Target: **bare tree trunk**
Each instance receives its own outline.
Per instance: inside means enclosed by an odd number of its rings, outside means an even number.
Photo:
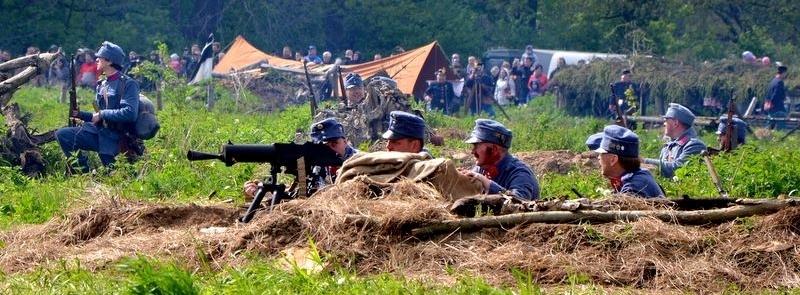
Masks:
[[[39,75],[40,70],[45,68],[61,53],[44,53],[42,54],[25,56],[0,64],[0,71],[10,71],[17,68],[26,67],[23,71],[12,77],[0,82],[0,107],[5,119],[5,124],[8,128],[7,138],[0,143],[0,155],[10,158],[10,162],[19,164],[28,176],[39,176],[44,170],[45,164],[39,148],[40,145],[55,140],[54,130],[38,135],[31,134],[23,121],[19,107],[16,103],[8,105],[15,91],[22,85]]]

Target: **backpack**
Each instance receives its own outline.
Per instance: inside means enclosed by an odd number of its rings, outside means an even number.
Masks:
[[[134,134],[139,138],[143,140],[153,139],[161,127],[156,116],[155,108],[153,102],[147,97],[141,94],[140,93],[139,98],[138,116],[134,128]]]
[[[154,138],[160,128],[160,124],[155,114],[156,112],[153,102],[141,93],[139,95],[139,104],[138,108],[137,119],[133,126],[133,134],[139,139],[146,140]],[[122,74],[121,79],[122,86],[120,92],[120,97],[124,97],[124,91],[128,77]]]

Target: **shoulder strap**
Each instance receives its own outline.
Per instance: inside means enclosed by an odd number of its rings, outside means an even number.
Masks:
[[[120,84],[119,95],[120,102],[123,98],[124,99],[125,90],[126,86],[126,82],[125,75],[121,73],[120,72],[120,76],[119,80],[121,85]]]

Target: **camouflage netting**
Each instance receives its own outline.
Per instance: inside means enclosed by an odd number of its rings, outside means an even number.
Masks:
[[[309,94],[306,80],[304,74],[295,73],[270,69],[265,69],[265,71],[259,75],[251,75],[245,74],[241,75],[237,78],[231,77],[220,81],[225,87],[234,91],[243,88],[259,96],[261,103],[256,108],[257,111],[269,112],[283,110],[286,106],[307,103]],[[312,83],[314,87],[315,95],[319,96],[322,81],[312,78]]]
[[[769,81],[773,78],[777,68],[758,65],[746,64],[739,60],[728,59],[714,62],[706,62],[702,64],[688,64],[657,58],[635,57],[629,60],[614,59],[610,60],[597,60],[585,65],[569,66],[558,71],[554,76],[550,88],[557,87],[559,103],[569,113],[575,115],[605,115],[610,94],[609,84],[618,80],[622,70],[628,68],[632,69],[633,81],[642,85],[643,93],[648,106],[645,115],[654,115],[663,114],[664,106],[672,101],[683,104],[702,116],[716,116],[726,109],[726,104],[731,95],[735,96],[740,112],[745,110],[752,97],[756,97],[763,101]],[[787,88],[791,90],[800,84],[800,78],[796,75],[791,75],[791,69],[786,81]]]
[[[324,117],[336,117],[338,121],[344,125],[348,138],[353,145],[357,146],[364,142],[380,139],[381,134],[388,128],[389,118],[389,114],[393,111],[411,111],[409,97],[397,88],[381,80],[377,80],[368,83],[365,87],[366,96],[363,102],[357,106],[346,107],[340,106],[336,109],[328,109],[321,112],[316,119],[320,119]]]

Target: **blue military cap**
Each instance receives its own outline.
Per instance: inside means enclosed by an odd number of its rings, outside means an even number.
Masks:
[[[346,137],[343,126],[334,118],[328,118],[321,121],[315,123],[311,125],[311,130],[310,134],[312,141],[317,142],[321,142],[328,141],[333,139]]]
[[[488,119],[477,119],[473,130],[470,137],[464,142],[469,143],[475,143],[488,142],[497,144],[506,148],[510,148],[513,136],[511,131],[502,124],[496,121]]]
[[[745,143],[747,123],[737,117],[733,117],[733,121],[735,125],[736,130],[737,142],[741,143]],[[727,115],[723,115],[719,120],[719,124],[717,129],[716,134],[720,135],[725,134],[727,126]]]
[[[408,138],[412,138],[424,140],[426,129],[425,121],[420,117],[413,114],[401,111],[394,111],[390,113],[390,121],[388,129],[382,136],[385,139],[391,139],[389,140]]]
[[[668,108],[663,118],[673,118],[684,124],[688,126],[692,126],[695,119],[695,115],[689,109],[682,105],[675,103],[670,103]]]
[[[310,50],[315,49],[317,48],[313,45],[309,45],[308,48]]]
[[[596,133],[588,137],[585,143],[587,145],[588,149],[592,151],[597,150],[600,146],[603,136],[603,132],[599,132],[601,133]]]
[[[637,135],[629,129],[616,125],[609,125],[604,128],[600,145],[595,151],[599,153],[609,153],[624,157],[637,158],[639,155],[639,139]]]
[[[363,81],[360,75],[356,73],[350,73],[346,74],[345,81],[345,88],[349,89],[350,88],[356,87],[363,86]]]
[[[115,44],[108,41],[104,41],[98,50],[96,56],[101,57],[118,66],[122,66],[124,62],[125,56],[123,49],[119,46]]]

